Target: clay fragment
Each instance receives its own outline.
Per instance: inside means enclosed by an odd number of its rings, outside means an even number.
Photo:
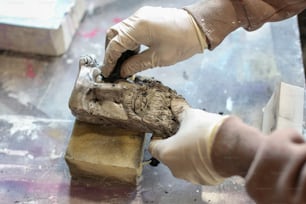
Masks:
[[[113,128],[120,128],[142,132],[153,133],[162,137],[168,137],[176,133],[179,125],[176,114],[171,108],[176,101],[185,102],[185,99],[174,91],[160,82],[151,78],[137,77],[134,80],[130,79],[119,79],[114,82],[104,82],[102,74],[96,59],[92,56],[83,56],[79,62],[79,72],[69,102],[69,106],[73,114],[78,120],[95,124],[99,124],[106,127]]]

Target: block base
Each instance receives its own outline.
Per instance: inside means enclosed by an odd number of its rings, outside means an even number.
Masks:
[[[65,158],[70,170],[72,178],[89,178],[97,180],[109,180],[120,181],[136,185],[142,171],[143,150],[144,146],[145,133],[130,131],[119,129],[108,129],[99,125],[76,121],[72,133],[66,153]]]

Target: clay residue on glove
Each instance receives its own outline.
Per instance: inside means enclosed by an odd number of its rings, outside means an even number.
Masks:
[[[80,67],[79,74],[70,98],[69,105],[72,112],[78,120],[102,125],[106,127],[115,128],[122,128],[144,132],[148,132],[153,133],[162,137],[169,137],[177,132],[179,125],[177,117],[173,112],[171,107],[175,101],[186,101],[173,90],[156,80],[142,77],[137,77],[133,80],[118,80],[112,83],[104,82],[98,65],[93,57],[86,56],[80,59]]]

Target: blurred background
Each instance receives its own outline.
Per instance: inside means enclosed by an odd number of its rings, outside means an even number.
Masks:
[[[304,11],[298,15],[298,24],[300,33],[301,45],[303,53],[303,58],[304,68],[305,66],[306,59],[305,55],[306,49],[305,51],[306,41],[306,11]]]

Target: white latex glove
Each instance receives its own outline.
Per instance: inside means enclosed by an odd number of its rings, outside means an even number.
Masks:
[[[106,38],[106,49],[104,61],[102,68],[103,76],[108,77],[114,68],[117,61],[121,54],[127,50],[139,50],[141,44],[148,47],[148,49],[130,58],[124,62],[121,68],[121,76],[126,77],[143,70],[159,66],[166,66],[171,65],[188,58],[198,53],[201,53],[207,46],[205,36],[191,15],[182,9],[154,7],[143,7],[130,17],[115,25],[108,30]]]
[[[223,182],[224,178],[215,171],[211,159],[211,151],[217,131],[227,116],[222,116],[218,114],[211,113],[198,109],[194,109],[186,106],[179,117],[180,123],[180,128],[176,134],[164,140],[152,140],[149,145],[149,150],[153,157],[159,160],[163,163],[168,166],[174,176],[188,181],[193,183],[207,185],[214,185]]]

